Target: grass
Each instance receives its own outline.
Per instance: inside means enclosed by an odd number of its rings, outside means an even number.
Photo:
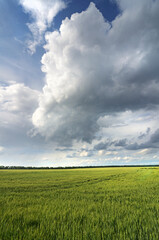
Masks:
[[[158,228],[159,224],[159,168],[155,167],[143,168],[145,167],[131,168],[118,168],[84,169],[62,170],[0,170],[0,240],[98,240],[104,239],[109,240],[159,240],[159,232]]]

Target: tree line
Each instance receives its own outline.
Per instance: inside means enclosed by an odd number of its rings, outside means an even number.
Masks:
[[[6,169],[70,169],[85,168],[107,168],[122,167],[158,167],[159,165],[107,165],[105,166],[72,166],[60,167],[62,166],[56,167],[40,167],[26,166],[28,167],[22,166],[0,166],[0,168],[1,170]]]

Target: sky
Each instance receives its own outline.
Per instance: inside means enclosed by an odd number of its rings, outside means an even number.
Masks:
[[[0,0],[0,165],[9,166],[47,166],[51,167],[66,166],[86,166],[148,164],[159,164],[159,31],[159,0],[34,0]]]

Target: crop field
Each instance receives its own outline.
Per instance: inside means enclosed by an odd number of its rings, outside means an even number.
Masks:
[[[0,240],[103,240],[159,240],[159,168],[155,167],[144,167],[118,168],[70,169],[64,170],[0,170]]]

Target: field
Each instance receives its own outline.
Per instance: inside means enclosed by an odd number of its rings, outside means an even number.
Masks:
[[[97,240],[155,240],[159,240],[159,168],[155,167],[134,167],[129,168],[109,168],[58,170],[0,170],[0,240]]]

